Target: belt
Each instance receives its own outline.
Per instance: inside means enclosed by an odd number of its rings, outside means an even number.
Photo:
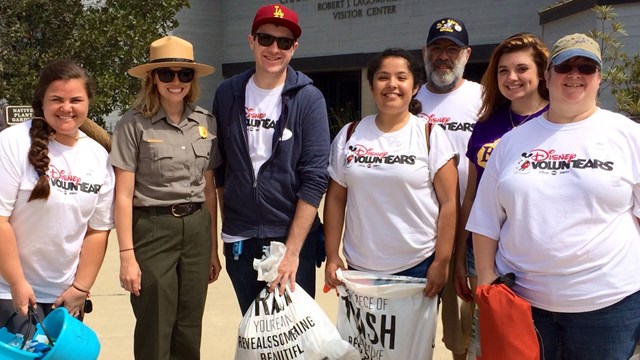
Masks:
[[[184,217],[190,215],[194,213],[202,208],[202,203],[181,203],[179,204],[174,204],[170,206],[158,206],[140,207],[136,207],[136,209],[150,211],[155,211],[156,215],[171,215],[178,218]]]

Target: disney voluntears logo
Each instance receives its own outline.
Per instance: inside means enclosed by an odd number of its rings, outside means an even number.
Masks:
[[[102,184],[92,184],[87,182],[83,182],[81,178],[70,173],[65,170],[61,170],[52,165],[49,165],[48,178],[52,187],[57,189],[65,194],[75,194],[79,192],[96,194],[100,191]]]
[[[384,164],[395,165],[414,165],[416,161],[416,155],[396,154],[390,154],[385,151],[377,151],[372,148],[368,148],[360,144],[359,144],[349,146],[345,159],[344,166],[348,168],[354,165],[366,167],[378,167]]]
[[[428,120],[429,123],[438,125],[446,131],[457,131],[472,132],[474,127],[474,123],[462,123],[451,121],[451,117],[438,117],[434,114],[420,113],[419,116],[423,118]]]
[[[258,131],[261,129],[272,130],[276,127],[277,120],[268,119],[266,113],[260,112],[256,112],[255,109],[249,107],[245,107],[246,117],[246,125],[248,131]]]
[[[555,150],[534,149],[527,153],[522,153],[521,157],[516,166],[515,173],[520,174],[528,174],[532,171],[537,171],[537,173],[555,175],[568,173],[573,169],[588,169],[608,171],[612,171],[614,162],[597,159],[587,158],[578,158],[577,154],[573,153],[560,153]]]

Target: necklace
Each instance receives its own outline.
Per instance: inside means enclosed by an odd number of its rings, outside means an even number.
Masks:
[[[543,102],[542,98],[540,102],[534,111],[523,119],[518,125],[515,125],[515,124],[512,117],[513,111],[510,105],[509,112],[509,116],[512,127],[512,129],[517,127],[523,124],[528,121],[531,117],[539,111],[541,106]]]

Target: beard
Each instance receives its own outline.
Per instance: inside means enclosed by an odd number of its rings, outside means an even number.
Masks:
[[[464,71],[468,58],[466,52],[462,52],[456,61],[446,60],[437,60],[431,62],[427,53],[425,61],[425,68],[427,76],[427,81],[429,85],[441,92],[446,92],[454,88],[458,81],[463,78]],[[439,70],[436,66],[443,65],[451,67],[451,70]]]

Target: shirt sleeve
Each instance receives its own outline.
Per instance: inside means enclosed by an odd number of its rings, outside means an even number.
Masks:
[[[114,195],[115,177],[113,167],[107,164],[106,167],[106,173],[105,180],[100,190],[95,210],[90,219],[88,224],[92,229],[99,230],[109,230],[114,228]]]
[[[12,214],[17,198],[19,190],[21,178],[21,170],[20,159],[28,162],[26,154],[22,155],[18,149],[18,144],[14,137],[10,136],[10,131],[5,130],[0,135],[0,185],[0,216],[9,216]]]
[[[429,136],[429,168],[433,170],[430,173],[431,181],[433,181],[437,172],[451,159],[455,157],[457,165],[458,154],[455,150],[449,138],[441,127],[435,124],[431,129]]]
[[[114,166],[129,172],[136,172],[137,168],[140,135],[138,133],[136,126],[136,119],[132,109],[125,114],[117,124],[112,137],[112,148],[109,157],[109,163]]]
[[[349,123],[341,129],[334,139],[331,147],[328,170],[331,178],[333,180],[343,187],[347,187],[346,181],[344,177],[344,169],[345,157],[344,150],[346,143],[346,134]]]
[[[504,142],[500,142],[490,157],[485,170],[479,184],[476,195],[468,221],[465,228],[471,232],[483,235],[495,240],[499,240],[500,230],[506,218],[506,214],[498,199],[497,195],[499,175],[499,166],[502,156],[502,152],[498,149],[505,146]]]
[[[302,116],[302,136],[303,142],[297,166],[295,170],[300,179],[300,187],[296,194],[298,198],[313,206],[318,207],[327,189],[329,176],[327,169],[329,161],[330,145],[329,124],[325,101],[321,92],[315,87],[306,86],[305,91],[306,95],[302,95],[302,89],[297,96],[306,102],[298,105],[299,109],[305,109],[295,116]]]

